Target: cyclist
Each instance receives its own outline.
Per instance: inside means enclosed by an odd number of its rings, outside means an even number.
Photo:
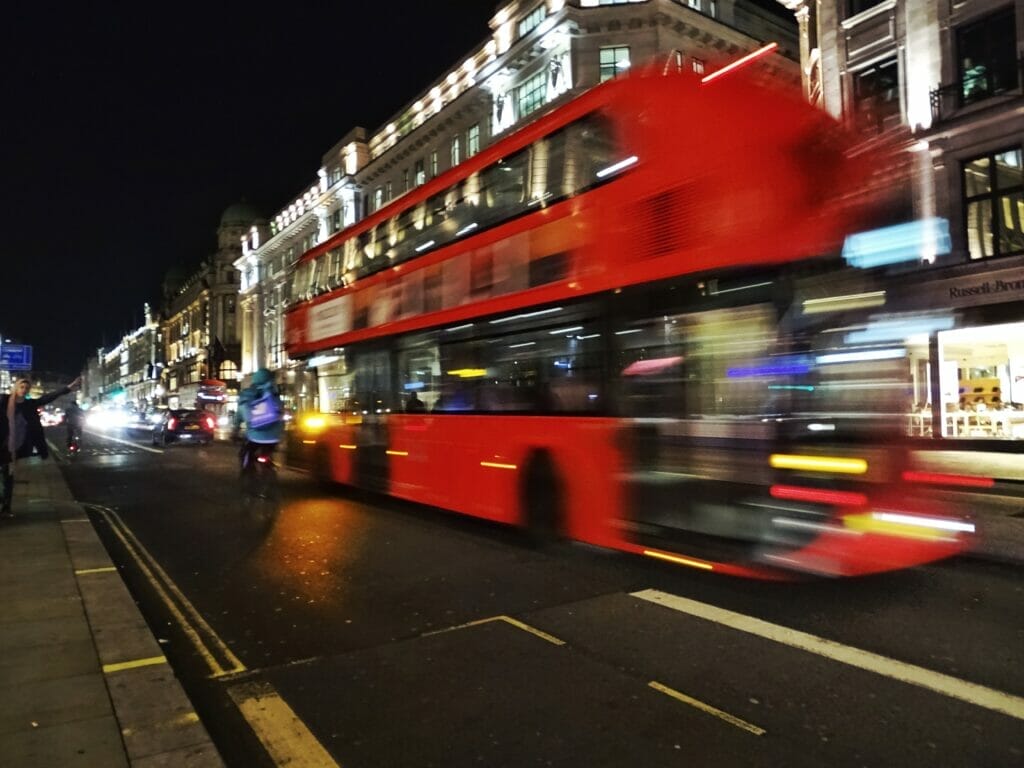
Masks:
[[[237,410],[234,417],[234,438],[238,440],[241,424],[246,425],[245,440],[240,451],[240,469],[243,474],[250,468],[258,457],[271,458],[275,448],[282,436],[284,427],[284,409],[271,372],[263,367],[253,373],[252,383],[240,393]]]
[[[67,446],[70,450],[76,439],[81,442],[82,430],[84,423],[84,411],[80,408],[76,402],[71,402],[65,410],[65,418]]]

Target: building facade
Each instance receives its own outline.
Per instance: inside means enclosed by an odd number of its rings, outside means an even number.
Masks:
[[[220,389],[237,390],[241,357],[241,337],[238,319],[239,278],[235,263],[241,255],[241,242],[244,235],[262,224],[257,212],[248,205],[241,203],[231,206],[222,214],[217,232],[218,250],[179,286],[174,287],[166,298],[166,305],[160,325],[164,365],[161,376],[161,384],[167,404],[171,407],[193,408],[199,400],[203,382],[221,381]]]
[[[934,329],[908,341],[914,384],[913,403],[909,405],[908,427],[914,434],[950,438],[1024,438],[1024,81],[1024,1],[1013,0],[780,0],[798,18],[803,82],[809,100],[863,133],[866,141],[885,139],[905,142],[908,171],[904,179],[908,217],[939,220],[942,232],[948,226],[948,243],[923,242],[918,266],[901,276],[906,286],[905,306],[923,312],[945,312]]]
[[[799,78],[796,25],[743,0],[548,0],[541,2],[509,2],[500,6],[491,20],[489,34],[481,46],[469,52],[372,133],[356,127],[326,153],[313,183],[263,227],[252,227],[242,238],[242,256],[234,263],[241,275],[243,375],[261,366],[283,371],[279,379],[294,408],[315,407],[316,387],[312,362],[290,361],[284,351],[282,313],[290,301],[304,297],[291,295],[289,283],[293,266],[305,251],[481,150],[491,142],[525,124],[549,108],[637,65],[684,68],[701,74],[775,41],[781,51],[769,63],[777,78],[796,82]]]

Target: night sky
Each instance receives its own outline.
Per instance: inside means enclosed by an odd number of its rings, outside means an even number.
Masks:
[[[1,36],[0,198],[6,232],[2,235],[0,331],[6,339],[34,346],[35,369],[76,374],[98,346],[111,347],[142,322],[143,301],[159,307],[162,278],[175,263],[191,270],[216,249],[216,230],[222,210],[243,198],[269,217],[314,183],[322,155],[355,124],[375,130],[433,80],[486,38],[496,3],[486,0],[374,3],[353,2],[264,4],[220,0],[201,4],[103,3],[19,3],[5,7]]]

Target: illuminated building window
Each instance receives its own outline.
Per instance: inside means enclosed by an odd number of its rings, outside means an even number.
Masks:
[[[848,17],[852,17],[880,4],[883,0],[849,0],[848,7]]]
[[[467,150],[466,157],[471,157],[478,153],[480,149],[480,127],[478,123],[469,128],[467,135]]]
[[[546,15],[545,5],[541,3],[529,13],[520,20],[518,24],[518,37],[523,37],[541,24]]]
[[[1024,253],[1024,169],[1022,165],[1022,148],[1016,148],[986,155],[964,162],[962,175],[966,215],[966,233],[970,259],[978,259]]]
[[[853,74],[853,96],[855,117],[859,129],[873,131],[880,131],[892,125],[899,125],[901,118],[898,63],[895,57],[880,62]]]
[[[403,191],[407,192],[411,189],[410,182],[410,172],[408,168],[404,168],[402,173],[403,175]]]
[[[705,70],[705,63],[702,59],[692,58],[692,69],[694,73],[699,74],[704,74]]]
[[[628,46],[617,46],[615,47],[602,47],[599,52],[600,74],[599,81],[604,82],[615,77],[624,72],[630,67],[630,50]]]
[[[384,192],[384,199],[386,203],[393,199],[393,190],[392,183],[390,180],[386,182]]]
[[[547,90],[547,71],[542,71],[529,79],[521,86],[516,89],[516,99],[518,107],[518,118],[523,118],[540,108],[545,102]]]
[[[414,185],[418,186],[424,183],[426,179],[424,163],[422,159],[416,161],[414,165]]]
[[[384,200],[382,187],[378,187],[374,190],[373,201],[374,210],[379,210],[383,205]]]
[[[437,149],[431,152],[430,159],[430,174],[431,178],[437,177],[439,170],[439,161]]]
[[[456,136],[451,139],[450,152],[450,164],[453,168],[461,162],[461,142],[459,136]]]
[[[962,104],[968,104],[1016,89],[1019,83],[1014,11],[1011,6],[997,13],[957,29],[957,51],[958,73],[960,77]]]

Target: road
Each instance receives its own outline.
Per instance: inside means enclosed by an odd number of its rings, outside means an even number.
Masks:
[[[269,524],[240,512],[231,445],[153,447],[131,435],[86,434],[83,454],[62,466],[72,491],[89,513],[229,766],[315,765],[366,766],[845,766],[1024,765],[1024,582],[1014,567],[967,558],[868,579],[787,584],[737,580],[572,544],[533,549],[515,531],[433,510],[318,485],[301,472],[282,471],[283,508]]]

